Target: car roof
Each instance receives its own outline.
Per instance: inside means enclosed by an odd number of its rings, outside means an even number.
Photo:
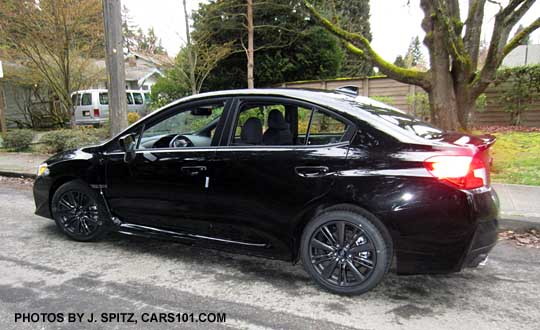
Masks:
[[[83,93],[102,92],[108,92],[108,90],[106,89],[88,89],[84,90],[80,90],[72,92],[72,94],[79,93]],[[151,91],[147,90],[138,90],[128,89],[127,88],[126,93],[135,93],[133,92],[142,93],[148,93]]]

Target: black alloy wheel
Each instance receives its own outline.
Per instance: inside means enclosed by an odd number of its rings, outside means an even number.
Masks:
[[[346,209],[326,212],[318,216],[307,225],[302,236],[301,256],[305,269],[319,285],[332,292],[343,294],[357,294],[365,292],[376,286],[388,271],[392,258],[392,245],[390,237],[383,225],[372,215]]]
[[[320,226],[316,232],[311,236],[310,245],[310,257],[312,265],[318,273],[323,281],[333,285],[337,285],[342,287],[355,286],[365,281],[371,274],[376,264],[376,257],[375,248],[369,235],[359,226],[353,223],[345,221],[333,221]]]
[[[97,239],[107,232],[103,220],[105,215],[103,205],[100,201],[96,193],[83,183],[76,181],[72,181],[63,185],[55,192],[52,203],[52,213],[58,227],[69,237],[75,240],[82,241],[89,241]]]

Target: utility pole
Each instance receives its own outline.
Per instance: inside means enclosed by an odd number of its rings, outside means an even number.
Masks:
[[[123,48],[121,5],[121,0],[103,0],[104,24],[106,51],[106,63],[109,79],[108,96],[109,94],[109,110],[110,132],[111,136],[116,135],[126,128],[128,124],[127,117],[127,105],[125,83],[125,68]]]
[[[248,88],[254,88],[254,77],[253,73],[254,67],[254,42],[253,37],[254,39],[253,15],[253,0],[247,0],[247,25],[248,39],[247,60],[248,64],[247,65],[247,76]]]
[[[4,84],[1,80],[3,77],[3,72],[2,61],[0,61],[0,131],[3,137],[7,132],[7,128],[5,115],[6,111],[4,92]]]

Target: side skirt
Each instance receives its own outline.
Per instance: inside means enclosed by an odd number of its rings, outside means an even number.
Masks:
[[[234,244],[240,246],[262,248],[266,248],[270,247],[269,244],[263,243],[254,243],[230,240],[207,236],[194,234],[162,229],[153,227],[134,224],[122,222],[117,228],[117,232],[124,234],[137,236],[176,239],[184,241],[193,242],[201,240],[216,243]]]

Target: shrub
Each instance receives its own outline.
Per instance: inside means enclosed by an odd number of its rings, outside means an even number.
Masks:
[[[130,125],[134,123],[140,119],[141,118],[139,114],[135,112],[129,112],[127,115],[128,120],[128,124]]]
[[[102,129],[98,129],[91,127],[80,127],[73,129],[65,129],[53,131],[44,134],[40,141],[43,146],[44,151],[50,153],[55,153],[99,143],[107,138],[107,132]]]
[[[10,149],[17,151],[28,149],[28,148],[32,142],[34,136],[33,131],[26,129],[19,129],[17,130],[8,131],[4,139],[3,143],[5,148]]]

